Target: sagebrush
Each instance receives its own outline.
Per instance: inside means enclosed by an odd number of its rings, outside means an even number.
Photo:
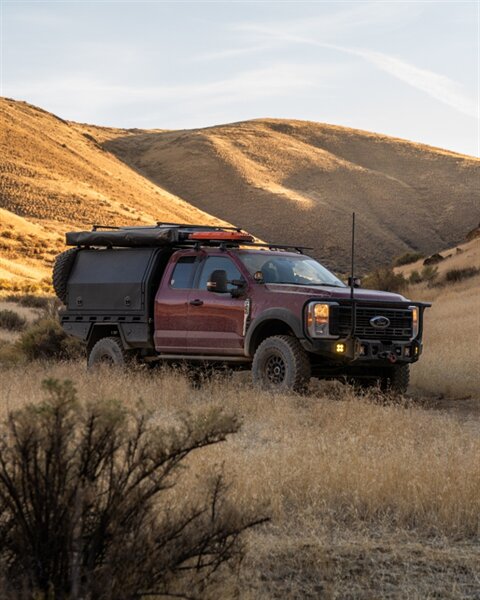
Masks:
[[[48,379],[43,386],[49,397],[44,401],[9,414],[0,434],[0,571],[4,587],[2,597],[47,599],[82,598],[125,600],[158,594],[201,598],[220,567],[242,557],[241,534],[263,520],[240,512],[226,497],[226,489],[222,476],[217,474],[198,483],[203,498],[195,503],[172,502],[171,491],[182,476],[182,466],[188,457],[200,449],[220,443],[239,429],[239,421],[232,413],[213,408],[196,415],[185,415],[175,427],[159,427],[145,410],[127,408],[121,403],[98,398],[87,405],[80,403],[71,382]]]

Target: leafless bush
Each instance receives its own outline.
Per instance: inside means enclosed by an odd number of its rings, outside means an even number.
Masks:
[[[222,565],[231,564],[242,556],[241,533],[263,520],[243,515],[226,501],[225,485],[221,476],[216,476],[206,487],[203,500],[194,505],[172,500],[172,489],[179,481],[185,459],[196,450],[217,444],[240,428],[236,417],[213,408],[198,416],[186,416],[178,428],[154,428],[151,417],[137,409],[128,411],[118,403],[98,400],[89,406],[79,403],[72,382],[49,379],[43,385],[49,396],[47,401],[10,414],[1,431],[0,442],[0,574],[6,586],[1,597],[46,599],[85,598],[128,600],[154,594],[189,598],[202,596]]]

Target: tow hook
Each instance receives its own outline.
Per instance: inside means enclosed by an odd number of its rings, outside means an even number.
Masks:
[[[394,353],[390,352],[384,352],[378,355],[381,358],[386,358],[389,362],[393,364],[397,362],[397,357]]]

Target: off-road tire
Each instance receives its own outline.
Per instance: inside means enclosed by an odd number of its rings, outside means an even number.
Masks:
[[[78,250],[77,248],[72,248],[64,252],[63,252],[56,257],[53,269],[53,273],[52,277],[54,290],[57,296],[63,304],[66,304],[67,294],[67,285],[71,270],[77,254]]]
[[[281,392],[292,391],[303,393],[307,390],[311,375],[311,366],[309,358],[299,341],[295,337],[286,335],[279,335],[267,338],[260,344],[255,353],[252,366],[252,376],[254,384],[264,389]]]
[[[129,356],[123,347],[121,340],[117,337],[105,337],[96,342],[90,351],[88,356],[87,367],[91,369],[103,364],[122,368],[126,367],[129,361]]]
[[[398,365],[388,368],[386,372],[381,379],[381,387],[382,391],[401,395],[406,393],[409,385],[410,375],[410,364],[405,364],[403,365]]]

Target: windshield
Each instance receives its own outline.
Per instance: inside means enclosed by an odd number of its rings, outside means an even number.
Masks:
[[[262,272],[264,283],[278,283],[298,285],[323,285],[339,287],[346,287],[344,283],[335,276],[328,270],[312,258],[302,255],[283,255],[260,251],[258,252],[239,252],[239,257],[242,261],[252,276],[257,272]]]

